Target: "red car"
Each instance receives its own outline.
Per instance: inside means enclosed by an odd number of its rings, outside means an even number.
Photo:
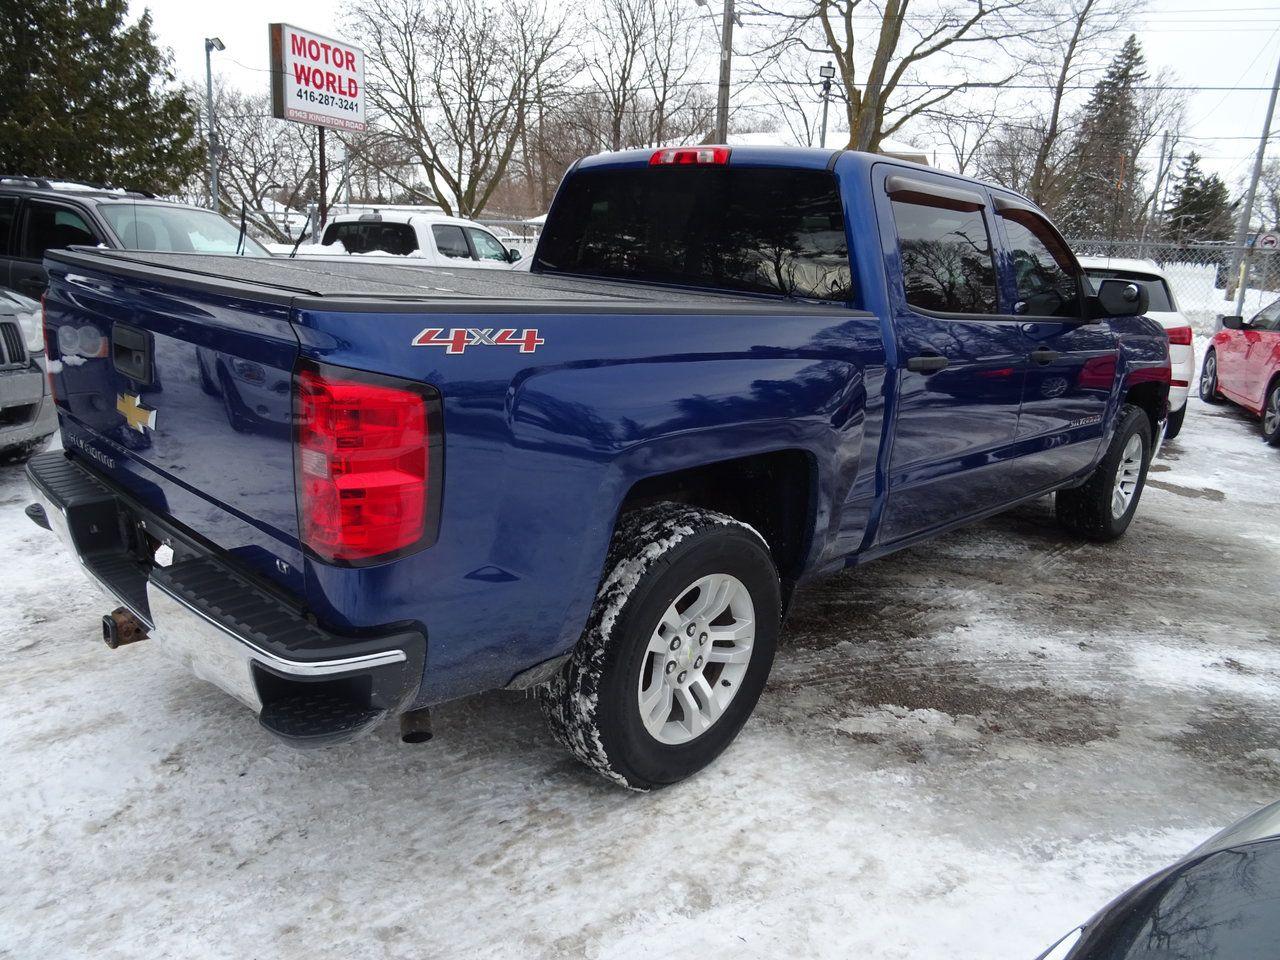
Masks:
[[[1265,439],[1273,445],[1280,444],[1280,300],[1275,300],[1246,323],[1240,316],[1224,317],[1222,329],[1214,337],[1204,360],[1199,388],[1201,398],[1207,402],[1217,402],[1223,397],[1244,407],[1262,418],[1262,431]]]

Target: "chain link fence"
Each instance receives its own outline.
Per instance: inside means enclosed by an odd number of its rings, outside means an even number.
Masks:
[[[535,248],[542,229],[542,223],[516,219],[479,218],[477,222],[490,228],[501,242],[510,248],[518,249],[525,258],[530,257]]]
[[[1243,315],[1247,318],[1280,297],[1280,251],[1242,248],[1232,244],[1207,242],[1169,243],[1082,240],[1070,243],[1073,251],[1082,258],[1106,258],[1150,261],[1159,266],[1167,278],[1177,307],[1187,317],[1196,333],[1209,336],[1217,329],[1220,316],[1235,314],[1235,285],[1240,255],[1245,254],[1248,263]]]

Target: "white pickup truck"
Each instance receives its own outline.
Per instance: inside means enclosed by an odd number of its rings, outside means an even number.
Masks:
[[[506,247],[486,228],[470,220],[432,213],[375,210],[334,216],[326,226],[319,242],[300,246],[296,255],[306,257],[327,257],[351,255],[398,261],[409,259],[417,265],[509,269],[522,257],[520,251]]]

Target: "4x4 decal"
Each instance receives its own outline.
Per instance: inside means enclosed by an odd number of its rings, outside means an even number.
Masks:
[[[489,329],[471,328],[424,328],[412,341],[412,346],[443,346],[447,354],[462,354],[468,346],[518,346],[520,353],[532,353],[546,341],[540,337],[537,327],[518,330],[514,328]]]

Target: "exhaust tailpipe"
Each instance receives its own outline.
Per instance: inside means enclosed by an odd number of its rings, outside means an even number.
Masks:
[[[408,711],[400,715],[400,726],[402,742],[409,744],[420,744],[430,741],[433,736],[431,716],[429,708],[423,708]]]
[[[104,615],[102,623],[103,640],[110,649],[116,649],[121,646],[137,642],[148,638],[147,628],[128,608],[120,607],[108,615]]]

